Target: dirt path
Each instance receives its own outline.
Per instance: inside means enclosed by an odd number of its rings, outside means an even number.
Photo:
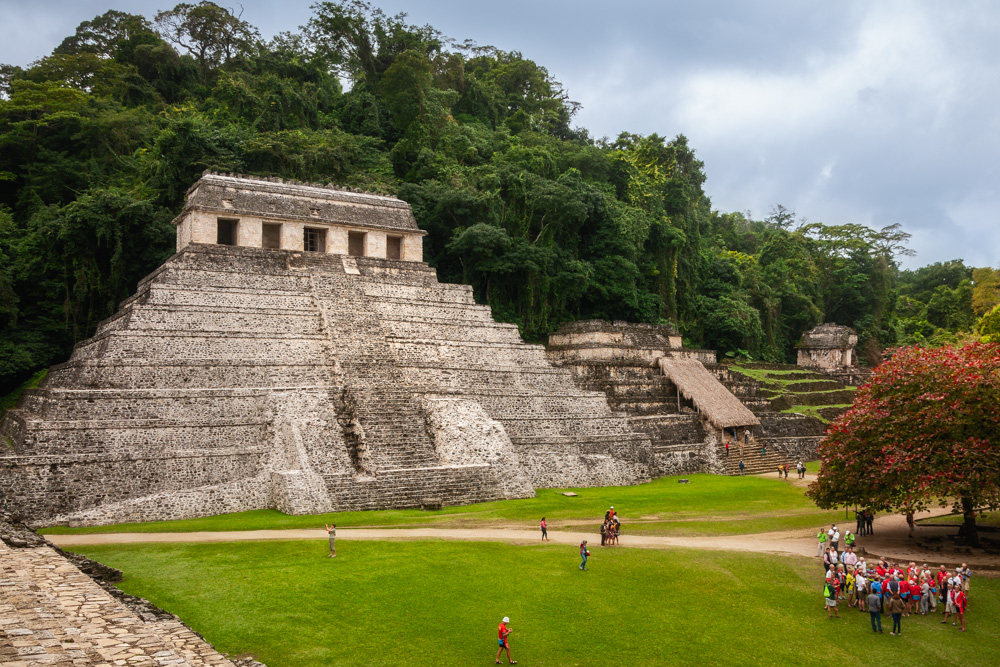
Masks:
[[[48,535],[48,539],[59,546],[69,547],[82,545],[181,542],[223,542],[253,540],[326,539],[326,532],[322,530],[291,529],[286,530],[174,533],[122,533],[75,535]],[[647,548],[691,547],[695,548],[789,554],[810,556],[815,555],[813,540],[804,538],[799,534],[789,536],[783,533],[764,533],[744,536],[700,537],[622,536],[620,546]],[[392,540],[435,539],[474,541],[500,541],[518,544],[540,543],[539,532],[534,530],[495,528],[472,528],[468,529],[448,528],[338,528],[337,537],[341,540]],[[552,543],[578,545],[581,540],[588,540],[591,546],[600,547],[600,538],[591,532],[553,531],[548,534]],[[781,534],[782,540],[774,539]]]
[[[679,547],[817,557],[816,528],[726,536],[672,536],[628,535],[626,524],[620,547],[667,549]],[[1000,558],[991,555],[955,553],[954,549],[932,552],[916,547],[917,540],[908,537],[908,530],[904,517],[900,515],[887,515],[876,518],[874,536],[858,538],[858,545],[870,554],[882,555],[898,561],[914,561],[953,566],[965,561],[974,568],[990,570],[1000,569]],[[67,547],[102,544],[257,541],[264,540],[326,540],[326,532],[321,529],[272,530],[171,533],[119,533],[46,536],[54,544]],[[409,540],[432,539],[475,541],[499,541],[517,544],[540,543],[538,531],[515,528],[447,528],[417,527],[413,528],[338,528],[338,538],[342,540]],[[550,530],[551,543],[576,546],[584,539],[600,550],[600,537],[592,532]],[[954,533],[955,528],[919,526],[916,535],[921,538]],[[840,524],[841,531],[854,528],[853,522]],[[941,512],[927,512],[917,515],[918,520]]]

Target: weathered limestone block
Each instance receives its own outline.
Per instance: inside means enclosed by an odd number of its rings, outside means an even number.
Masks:
[[[498,483],[505,499],[535,497],[535,492],[523,470],[517,454],[502,424],[491,418],[476,401],[448,398],[427,398],[425,404],[428,425],[433,433],[436,452],[444,463],[465,465],[470,464],[485,464],[497,471]]]
[[[334,509],[329,497],[325,480],[318,474],[310,470],[285,470],[271,472],[270,484],[271,502],[273,507],[286,514],[295,515],[327,513]]]

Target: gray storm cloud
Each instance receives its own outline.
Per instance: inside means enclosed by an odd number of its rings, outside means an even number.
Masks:
[[[706,190],[719,210],[747,210],[762,217],[778,202],[812,221],[885,225],[899,222],[913,237],[911,244],[918,254],[907,266],[959,258],[978,266],[1000,264],[1000,196],[995,189],[1000,133],[996,112],[1000,90],[1000,65],[994,46],[1000,38],[1000,6],[993,3],[885,2],[802,3],[798,2],[618,2],[507,2],[502,5],[439,0],[405,3],[396,1],[377,3],[389,13],[407,11],[413,23],[429,23],[450,36],[521,52],[546,67],[584,107],[575,120],[597,138],[622,132],[686,134],[707,168]],[[108,1],[44,1],[28,3],[0,0],[0,61],[23,65],[50,52],[77,24],[110,9]],[[310,2],[274,3],[243,0],[243,17],[269,36],[307,22]],[[114,8],[150,16],[174,2],[118,2]]]

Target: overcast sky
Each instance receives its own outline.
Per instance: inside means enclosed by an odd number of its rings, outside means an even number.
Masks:
[[[976,266],[1000,266],[1000,114],[1000,3],[985,1],[784,1],[616,2],[522,0],[482,3],[452,0],[375,0],[387,13],[408,12],[411,23],[429,23],[449,36],[520,52],[547,68],[583,106],[575,121],[596,136],[614,137],[621,131],[672,136],[683,132],[705,164],[708,192],[716,209],[748,211],[761,218],[778,202],[810,221],[832,224],[859,223],[879,227],[899,221],[910,234],[917,256],[904,262],[909,268],[959,257]],[[175,1],[0,0],[0,62],[24,65],[48,53],[80,23],[113,8],[150,17]],[[268,36],[303,25],[311,14],[309,1],[270,2],[242,0],[243,17]]]

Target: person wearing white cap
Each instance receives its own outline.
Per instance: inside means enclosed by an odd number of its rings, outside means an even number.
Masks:
[[[502,652],[506,650],[507,659],[509,664],[517,664],[517,661],[511,659],[508,640],[508,635],[513,631],[506,626],[510,621],[509,617],[504,616],[498,627],[498,642],[499,646],[495,660],[495,664],[501,664],[500,657]]]

